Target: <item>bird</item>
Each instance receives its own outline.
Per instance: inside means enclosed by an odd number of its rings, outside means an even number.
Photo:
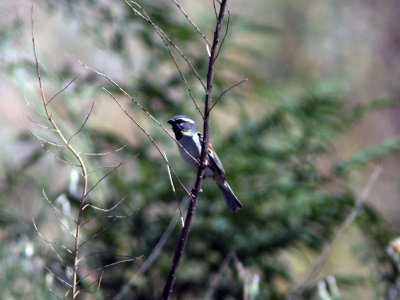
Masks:
[[[177,142],[179,143],[178,148],[181,156],[196,172],[199,165],[203,142],[203,136],[197,129],[196,122],[184,115],[176,115],[169,119],[167,123],[171,125]],[[211,143],[208,143],[207,147],[206,162],[206,167],[204,172],[205,176],[214,180],[223,194],[225,200],[230,212],[235,212],[243,207],[241,203],[228,183],[225,174],[225,170]]]

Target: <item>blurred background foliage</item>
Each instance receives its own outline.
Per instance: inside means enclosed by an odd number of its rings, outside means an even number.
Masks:
[[[395,0],[387,0],[377,3],[353,0],[336,2],[271,0],[247,2],[231,1],[229,30],[217,65],[215,99],[225,90],[246,77],[248,81],[224,95],[213,111],[211,139],[224,163],[228,178],[244,205],[243,210],[230,215],[218,190],[206,181],[173,295],[173,299],[241,299],[245,289],[251,299],[286,299],[293,284],[302,280],[327,242],[331,239],[354,206],[357,197],[375,165],[380,163],[384,169],[356,223],[334,247],[330,258],[315,280],[308,285],[302,297],[308,299],[399,299],[399,246],[394,239],[399,233],[398,151],[400,146],[398,131],[399,22]],[[41,1],[34,4],[35,37],[46,90],[49,95],[59,92],[78,72],[79,78],[52,102],[52,114],[67,134],[71,135],[79,129],[94,102],[94,109],[82,132],[71,140],[82,153],[111,152],[104,156],[84,156],[91,171],[89,179],[92,186],[120,161],[125,163],[100,183],[90,194],[91,204],[108,209],[125,198],[114,210],[107,212],[88,209],[83,216],[89,222],[84,226],[81,269],[82,287],[91,292],[82,294],[81,299],[157,299],[162,291],[180,229],[175,196],[171,190],[166,167],[153,145],[99,86],[110,90],[166,152],[175,170],[188,188],[196,176],[181,161],[173,141],[113,84],[82,67],[78,59],[109,76],[137,100],[163,124],[173,115],[183,113],[202,121],[165,45],[151,26],[134,13],[124,1],[86,1]],[[76,216],[79,183],[74,167],[57,159],[73,160],[65,151],[42,143],[36,134],[54,143],[56,135],[36,125],[45,123],[40,103],[30,38],[30,1],[1,2],[0,50],[2,71],[0,75],[2,139],[0,181],[0,282],[4,299],[53,299],[64,295],[66,288],[62,281],[69,282],[72,257],[65,248],[73,245],[73,224],[68,216]],[[171,1],[141,1],[141,5],[152,19],[186,55],[203,79],[207,70],[207,54],[204,41]],[[210,40],[215,20],[212,2],[189,1],[181,5]],[[201,104],[204,97],[202,87],[183,59],[172,50],[197,102]],[[166,232],[170,234],[152,264],[146,264],[160,239]],[[183,190],[178,187],[177,198],[184,199]],[[111,265],[129,257],[134,261]]]

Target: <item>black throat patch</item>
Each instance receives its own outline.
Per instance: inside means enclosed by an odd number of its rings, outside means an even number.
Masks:
[[[172,128],[175,135],[175,137],[178,141],[179,140],[181,139],[183,135],[180,129],[175,125],[173,125]]]

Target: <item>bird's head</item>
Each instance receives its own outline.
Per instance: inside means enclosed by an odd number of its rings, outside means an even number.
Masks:
[[[197,128],[195,122],[191,119],[186,116],[182,115],[176,115],[168,120],[168,122],[172,127],[173,130],[175,134],[176,139],[179,140],[183,135],[190,136],[191,136],[197,133]]]

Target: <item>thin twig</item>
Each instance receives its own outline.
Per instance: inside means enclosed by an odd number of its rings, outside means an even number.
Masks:
[[[56,298],[60,300],[64,300],[65,298],[66,297],[62,297],[56,294],[56,292],[48,286],[47,287],[47,288],[52,295],[56,297]],[[50,274],[52,273],[50,272],[49,272]],[[53,273],[52,275],[54,276]]]
[[[165,43],[166,48],[167,48],[170,55],[181,77],[185,85],[191,99],[196,108],[196,109],[200,114],[203,118],[203,113],[202,113],[200,108],[195,99],[191,89],[183,72],[170,48],[168,43]]]
[[[204,34],[199,28],[191,19],[185,11],[181,6],[176,0],[171,0],[174,2],[178,9],[179,9],[189,22],[194,28],[202,37],[205,41],[207,45],[211,46],[211,44],[210,42]]]
[[[383,168],[377,165],[369,177],[363,189],[358,197],[352,210],[343,222],[331,241],[327,243],[324,247],[322,252],[305,276],[303,280],[293,286],[288,294],[287,299],[290,300],[299,299],[302,295],[305,289],[312,283],[326,261],[333,248],[337,241],[341,238],[344,233],[354,221],[356,219],[369,195],[372,187],[378,178],[381,173]]]
[[[103,156],[108,155],[114,153],[116,153],[122,150],[127,146],[125,145],[123,145],[123,146],[117,149],[105,152],[92,153],[88,152],[82,152],[81,154],[87,155],[88,156]]]
[[[82,131],[86,124],[88,120],[92,113],[94,106],[94,102],[93,100],[89,111],[83,123],[79,129],[73,134],[72,134],[68,140],[68,144],[70,144],[71,139],[77,135]]]
[[[220,95],[211,107],[210,109],[211,111],[214,107],[221,99],[227,92],[236,87],[249,80],[247,78],[242,80],[241,81],[234,84],[222,92]]]
[[[113,168],[99,179],[91,188],[87,189],[86,193],[84,195],[83,193],[82,201],[85,200],[92,190],[96,188],[98,184],[112,173],[117,170],[120,166],[124,164],[125,163],[121,162]],[[82,211],[84,210],[85,206],[84,204],[82,207]]]
[[[72,285],[70,284],[65,280],[60,277],[56,274],[50,269],[47,267],[46,266],[46,270],[50,273],[58,280],[62,283],[71,288],[72,288]]]
[[[160,37],[163,41],[167,41],[181,56],[185,61],[188,66],[193,72],[200,83],[203,87],[205,91],[206,90],[206,86],[202,80],[200,75],[186,56],[182,51],[181,49],[177,47],[164,31],[157,25],[153,22],[151,18],[147,15],[146,11],[137,3],[133,1],[124,0],[131,9],[139,16],[151,25],[156,31],[156,32]],[[138,7],[142,12],[138,11],[135,7],[132,6],[132,4]]]
[[[31,132],[34,137],[35,137],[44,143],[48,144],[49,145],[54,146],[58,148],[68,148],[68,146],[66,145],[61,145],[56,142],[49,141],[41,137],[35,133],[33,132]]]
[[[100,289],[101,284],[103,277],[104,273],[104,269],[101,273],[101,274],[98,279],[95,280],[91,283],[85,288],[85,292],[94,294],[95,293]],[[90,287],[95,284],[96,282],[97,284],[95,290],[92,291],[88,289],[90,288]]]
[[[90,271],[81,278],[78,282],[78,283],[80,282],[92,274],[97,272],[102,271],[107,268],[109,268],[123,263],[135,261],[139,259],[141,259],[141,257],[137,257],[135,258],[130,258],[122,260],[117,261],[109,264],[107,264],[101,267],[94,269]]]
[[[218,18],[218,14],[215,2],[217,1],[215,0],[213,0],[213,8],[215,16],[216,21]]]
[[[33,225],[35,230],[40,238],[42,240],[50,246],[50,248],[56,256],[60,262],[64,263],[64,261],[63,259],[58,253],[55,249],[53,245],[55,245],[65,250],[70,250],[64,246],[60,244],[55,243],[50,241],[43,236],[39,230],[34,219],[32,218]]]
[[[51,151],[46,147],[45,143],[42,143],[41,145],[45,151],[49,153],[54,156],[54,158],[62,163],[69,165],[72,167],[80,167],[80,165],[78,164],[72,163],[72,162],[65,159],[64,154],[63,156],[58,146],[57,148],[60,154],[60,156],[56,154]]]
[[[166,34],[166,33],[159,28],[151,19],[144,9],[140,5],[133,1],[129,1],[131,2],[142,10],[143,14],[138,11],[126,0],[125,1],[135,13],[137,13],[139,16],[152,25],[156,32],[164,43],[164,44],[172,59],[189,93],[189,95],[197,110],[203,118],[203,115],[187,81],[170,47],[170,45],[177,50],[177,51],[183,58],[186,62],[189,67],[194,73],[202,85],[205,90],[205,86],[201,79],[199,75],[192,64],[190,63],[188,59],[183,53],[172,41]]]
[[[175,199],[177,203],[180,215],[180,216],[182,227],[184,227],[184,221],[182,212],[178,198],[176,192],[175,187],[173,181],[173,179],[171,175],[171,171],[169,165],[167,165],[167,169],[171,186],[173,192],[175,197]],[[163,152],[165,158],[168,162],[167,156],[165,152]]]
[[[80,249],[86,244],[91,241],[95,239],[99,236],[106,232],[107,230],[113,226],[115,222],[112,222],[112,223],[106,226],[105,226],[98,231],[89,238],[85,240],[79,245],[79,249]],[[121,216],[106,216],[113,219],[117,219],[117,218],[121,219],[130,217],[130,215],[125,215]],[[87,224],[86,222],[85,226]]]
[[[60,213],[63,216],[72,220],[75,225],[76,223],[76,222],[72,217],[67,215],[61,211],[50,202],[50,201],[45,194],[45,198],[46,200],[53,209],[54,214],[57,219],[59,224],[62,230],[63,229],[67,232],[74,238],[75,238],[75,236],[71,229],[66,226],[63,221],[59,215],[56,213]],[[44,191],[43,192],[44,194]]]
[[[42,190],[43,196],[44,194],[45,199],[52,208],[53,209],[57,212],[68,218],[75,223],[76,223],[76,221],[72,216],[68,215],[67,215],[64,213],[51,202],[48,198],[45,192],[45,190]]]
[[[54,131],[54,129],[47,126],[39,123],[33,120],[29,115],[25,115],[28,119],[31,122],[35,125],[39,127],[43,128],[50,131]]]
[[[132,216],[135,212],[136,211],[131,211],[129,214],[125,215],[105,215],[107,216],[101,215],[94,218],[89,219],[82,223],[81,227],[83,227],[102,218],[105,219],[121,219],[126,218]]]
[[[75,77],[66,84],[68,85],[66,85],[59,91],[54,95],[47,101],[46,105],[49,105],[53,99],[54,99],[68,88],[80,75],[80,73],[78,73],[78,74],[74,76]]]
[[[228,17],[227,18],[226,27],[224,35],[220,44],[218,48],[217,53],[215,56],[214,61],[216,61],[219,56],[220,53],[225,41],[226,37],[228,34],[229,30],[230,18],[231,16],[230,11],[228,5],[227,5],[226,9]]]
[[[126,161],[123,161],[117,164],[109,165],[104,165],[96,168],[92,170],[88,171],[88,174],[96,173],[97,172],[104,169],[111,169],[109,168],[113,169],[119,165],[120,164],[126,164]]]
[[[164,287],[161,299],[164,300],[168,300],[172,291],[176,277],[176,273],[180,263],[188,238],[191,226],[192,219],[195,211],[196,206],[203,180],[206,160],[207,148],[206,146],[209,140],[210,116],[210,110],[212,99],[214,72],[215,58],[217,54],[217,50],[220,44],[220,35],[223,18],[224,18],[227,0],[222,0],[215,28],[213,41],[210,53],[207,76],[207,83],[204,110],[203,139],[202,150],[200,158],[200,165],[198,169],[195,185],[192,191],[193,196],[189,206],[185,221],[185,225],[181,232],[180,238],[174,254],[171,268]]]
[[[101,208],[93,205],[91,204],[86,204],[84,208],[89,207],[102,212],[110,212],[117,208],[119,205],[127,199],[127,196],[124,196],[120,201],[115,204],[115,205],[108,209]]]

